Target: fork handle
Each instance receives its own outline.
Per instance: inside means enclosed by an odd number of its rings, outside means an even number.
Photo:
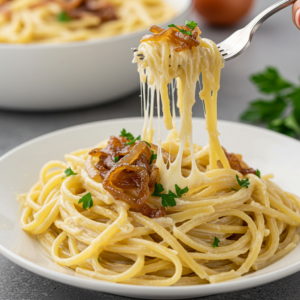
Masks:
[[[254,34],[260,25],[266,20],[274,14],[286,7],[291,5],[295,3],[298,0],[281,0],[274,4],[269,7],[262,12],[249,23],[246,27],[250,27],[251,32],[250,39],[251,40]]]

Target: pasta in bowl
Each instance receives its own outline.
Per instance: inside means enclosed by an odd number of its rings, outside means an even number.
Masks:
[[[52,161],[45,165],[40,174],[40,179],[28,193],[19,197],[24,206],[21,222],[23,229],[38,236],[39,241],[55,263],[74,269],[78,274],[97,279],[119,283],[150,286],[203,285],[218,283],[248,275],[271,265],[295,249],[299,241],[297,229],[300,223],[300,200],[298,196],[284,191],[271,181],[272,176],[261,174],[259,170],[249,167],[239,154],[229,153],[221,146],[217,125],[217,95],[219,88],[220,74],[225,62],[214,43],[199,36],[200,31],[195,22],[187,21],[184,27],[170,24],[167,30],[154,25],[149,29],[154,35],[144,36],[135,54],[141,81],[144,113],[144,124],[141,135],[135,136],[124,128],[117,136],[112,136],[92,149],[76,151],[65,156],[66,162]],[[193,143],[192,108],[195,102],[195,89],[201,73],[203,86],[199,96],[204,103],[208,144],[203,147]],[[177,104],[180,114],[180,128],[176,120],[175,102],[170,107],[169,94],[174,92],[176,87],[178,97]],[[155,94],[158,112],[157,144],[153,142],[154,131],[153,122]],[[164,127],[169,133],[166,141],[162,143],[160,101],[162,105]]]
[[[2,41],[0,37],[0,61],[2,68],[0,87],[2,95],[0,102],[1,108],[28,110],[33,111],[71,109],[103,103],[128,95],[139,88],[138,78],[136,70],[132,68],[130,48],[139,42],[140,36],[147,33],[146,28],[149,24],[149,17],[145,19],[143,14],[132,12],[135,17],[131,19],[130,13],[123,12],[123,19],[118,15],[118,19],[101,23],[98,17],[90,14],[86,15],[81,19],[75,18],[68,22],[59,22],[58,17],[63,19],[67,16],[61,13],[66,12],[60,5],[53,1],[22,1],[7,2],[11,4],[26,5],[30,3],[43,3],[42,7],[37,7],[32,13],[33,15],[39,11],[42,15],[41,20],[31,16],[29,22],[30,26],[25,30],[22,19],[32,12],[21,12],[22,8],[15,16],[15,21],[2,20],[4,35]],[[167,7],[173,7],[170,20],[160,19],[161,24],[176,23],[183,23],[190,11],[192,1],[168,0],[162,0]],[[80,25],[83,20],[96,20],[100,26],[85,27]],[[144,3],[144,0],[120,1],[114,1],[118,3],[124,3],[128,5],[134,5],[131,3]],[[48,12],[44,4],[55,8],[53,12]],[[44,21],[45,14],[50,16],[50,23]],[[170,17],[169,11],[166,18]],[[36,26],[36,22],[42,26]],[[38,31],[34,33],[34,27]],[[158,18],[162,17],[158,13]],[[73,29],[73,25],[78,28]]]

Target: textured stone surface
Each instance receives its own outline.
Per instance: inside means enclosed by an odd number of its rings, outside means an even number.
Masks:
[[[267,65],[277,66],[284,75],[291,80],[296,81],[300,73],[299,65],[300,33],[293,25],[290,16],[290,9],[288,8],[270,19],[260,28],[254,38],[253,43],[243,55],[228,63],[223,71],[218,107],[218,115],[220,119],[238,121],[239,114],[245,109],[247,101],[254,99],[257,95],[255,90],[248,80],[249,75],[262,69]],[[0,155],[20,144],[42,134],[66,127],[83,123],[114,118],[140,116],[140,101],[137,92],[129,97],[110,104],[70,112],[48,113],[28,113],[4,111],[0,111]],[[53,299],[60,300],[94,299],[117,300],[126,298],[117,296],[99,293],[76,288],[54,282],[36,275],[21,268],[0,255],[0,299],[7,300],[23,299],[30,300]],[[249,299],[260,299],[269,300],[273,299],[290,300],[300,299],[300,272],[284,279],[264,286],[238,292],[201,298],[209,300],[230,299],[236,300]],[[216,30],[201,26],[204,35],[217,42],[221,41],[236,29]],[[276,2],[275,0],[258,0],[253,15],[269,5]],[[194,116],[203,116],[200,102],[195,106]]]

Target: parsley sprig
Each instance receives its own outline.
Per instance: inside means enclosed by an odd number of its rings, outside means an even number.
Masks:
[[[135,141],[139,140],[139,141],[141,140],[141,136],[139,135],[138,137],[134,138],[134,137],[131,133],[126,131],[126,129],[122,129],[121,134],[120,132],[120,137],[126,137],[127,140],[129,140],[129,142],[124,144],[125,145],[132,145]],[[152,147],[149,144],[150,148]]]
[[[64,173],[67,175],[61,178],[63,179],[70,176],[74,175],[78,175],[78,173],[74,173],[72,169],[71,168],[70,166],[69,168],[64,171]]]
[[[139,136],[127,143],[124,143],[124,145],[132,145],[135,141],[139,140],[140,141],[141,140],[141,136],[139,134]]]
[[[172,206],[176,206],[176,202],[175,198],[180,198],[181,196],[189,191],[188,187],[186,187],[183,189],[181,189],[176,183],[175,186],[176,194],[169,190],[168,194],[162,194],[165,190],[162,184],[156,182],[155,185],[155,189],[152,195],[152,196],[156,197],[160,197],[162,200],[162,205],[165,207]]]
[[[236,178],[239,185],[239,189],[238,190],[233,188],[232,189],[232,190],[237,191],[244,187],[247,188],[249,188],[250,182],[249,183],[249,178],[244,179],[240,179],[238,175],[236,173]]]
[[[68,14],[67,12],[63,11],[62,11],[57,15],[57,19],[59,22],[63,22],[62,23],[71,21],[72,19]]]
[[[82,203],[83,210],[87,210],[85,209],[90,208],[93,206],[93,202],[92,198],[91,193],[88,193],[82,197],[78,202],[78,204],[81,204]]]
[[[122,129],[120,136],[122,137],[126,137],[129,141],[134,139],[134,137],[131,133],[126,131],[126,129]]]
[[[182,33],[190,36],[192,35],[192,29],[193,31],[196,28],[197,24],[196,22],[189,20],[187,20],[185,24],[185,25],[191,29],[191,30],[187,31],[183,29],[178,28],[175,24],[171,24],[167,26],[169,27],[173,27],[177,29]]]
[[[214,241],[212,245],[213,248],[219,247],[219,243],[221,241],[216,237],[215,236]]]
[[[261,178],[261,173],[257,168],[256,172],[256,176],[260,178]]]
[[[116,162],[119,160],[119,156],[116,156],[114,159],[114,163],[118,163]]]
[[[300,84],[294,84],[283,78],[275,68],[269,67],[264,71],[254,75],[250,78],[260,92],[268,96],[268,99],[263,98],[250,102],[249,106],[241,116],[241,120],[253,123],[265,123],[269,129],[279,132],[292,137],[300,137]]]
[[[157,155],[156,153],[155,155],[153,150],[151,150],[152,154],[151,153],[150,163],[151,165],[153,161],[157,159]]]

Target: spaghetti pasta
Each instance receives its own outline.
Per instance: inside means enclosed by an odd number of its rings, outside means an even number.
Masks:
[[[43,166],[39,182],[27,193],[21,223],[23,229],[38,236],[39,241],[56,263],[73,269],[80,274],[97,279],[120,283],[153,286],[189,285],[213,283],[234,279],[268,266],[294,249],[300,240],[296,230],[300,223],[300,198],[283,191],[266,176],[262,178],[244,163],[241,156],[227,153],[220,145],[217,127],[217,96],[223,60],[215,44],[197,35],[198,45],[178,52],[171,35],[161,39],[142,41],[135,56],[141,79],[145,122],[141,141],[125,131],[118,137],[113,137],[101,143],[94,149],[81,150],[65,155],[66,162],[53,161]],[[194,144],[192,136],[192,108],[195,101],[194,93],[201,74],[203,85],[200,95],[205,105],[206,126],[210,143],[204,147]],[[160,125],[160,101],[163,107],[164,122],[170,133],[166,141],[162,143],[159,126],[157,146],[153,144],[153,119],[155,95],[157,99],[158,119]],[[177,132],[175,118],[175,103],[170,107],[169,92],[175,93],[177,87],[181,126]],[[163,195],[173,197],[175,204],[165,205]],[[149,210],[159,210],[162,204],[167,208],[160,211],[163,215],[148,214]],[[88,210],[82,203],[84,196],[88,201]],[[151,182],[151,178],[156,180],[155,188]],[[139,61],[139,54],[145,58]]]
[[[173,17],[174,13],[173,9],[162,0],[73,0],[69,1],[65,0],[0,0],[0,43],[57,43],[86,40],[103,38],[127,33],[148,27],[153,23],[164,22]]]

